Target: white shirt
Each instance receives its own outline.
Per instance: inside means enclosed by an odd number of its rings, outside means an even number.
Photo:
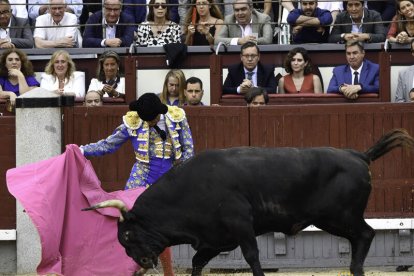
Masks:
[[[78,30],[76,26],[77,24],[77,17],[73,14],[65,12],[63,18],[57,25],[53,20],[52,16],[50,14],[46,14],[39,16],[36,20],[36,26],[33,37],[37,37],[43,39],[43,40],[54,41],[68,36],[72,36],[75,42],[78,44]],[[44,26],[57,26],[57,28],[40,28]],[[71,27],[62,27],[70,24]]]
[[[96,78],[92,78],[91,82],[87,91],[92,91],[90,90],[98,91],[102,90],[104,86],[104,84]],[[125,94],[125,78],[121,76],[120,81],[115,89],[118,92],[122,94]],[[110,96],[106,93],[105,92],[104,97],[108,97]]]
[[[9,23],[7,28],[6,29],[0,28],[0,39],[4,39],[6,38],[10,39],[9,34],[11,22],[11,20],[9,20]]]
[[[76,71],[73,75],[69,80],[70,81],[65,80],[64,90],[63,94],[70,93],[75,93],[76,98],[77,97],[84,97],[85,95],[85,73],[83,72]],[[51,75],[44,73],[43,72],[41,76],[40,87],[53,91],[57,91],[59,87],[59,83],[58,79]]]
[[[248,35],[252,35],[252,18],[249,24],[244,27],[240,25],[239,26],[241,30],[242,34],[241,38],[242,37],[244,37]],[[238,45],[237,41],[238,41],[239,38],[232,38],[230,44],[231,45]],[[237,20],[236,23],[238,24]]]
[[[36,20],[39,16],[39,9],[41,5],[47,5],[49,4],[49,0],[28,0],[28,10],[29,16],[32,20]],[[73,10],[76,17],[79,18],[81,15],[83,7],[83,1],[81,0],[65,0],[65,3]],[[21,0],[16,0],[19,1],[23,1]],[[26,1],[23,2],[26,3]]]
[[[251,71],[255,74],[252,75],[252,77],[251,81],[253,85],[251,86],[253,87],[257,87],[257,66]],[[247,79],[247,75],[248,69],[247,71],[245,67],[244,69],[245,77],[245,79]],[[240,86],[238,86],[237,89],[237,93],[241,94],[240,93]]]
[[[361,71],[363,66],[363,63],[361,63],[361,66],[356,70],[352,69],[354,68],[350,68],[351,70],[351,77],[352,83],[353,85],[354,77],[355,77],[354,72],[358,72],[358,82],[360,82],[361,75]]]

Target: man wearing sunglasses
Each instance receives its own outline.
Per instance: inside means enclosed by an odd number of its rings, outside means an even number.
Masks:
[[[215,42],[216,46],[220,42],[230,45],[242,45],[247,42],[254,42],[257,44],[271,44],[273,37],[273,31],[270,23],[271,19],[268,15],[257,12],[253,7],[252,0],[235,0],[233,3],[233,9],[234,13],[225,17],[224,24],[216,36]]]
[[[105,0],[103,11],[97,11],[89,17],[83,36],[83,47],[86,48],[113,47],[128,47],[132,44],[134,36],[134,21],[131,16],[122,12],[122,4],[120,0]]]

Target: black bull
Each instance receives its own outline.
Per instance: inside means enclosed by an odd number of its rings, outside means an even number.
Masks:
[[[378,142],[365,152],[360,152],[350,149],[338,149],[329,147],[311,148],[251,148],[245,147],[206,151],[169,171],[137,199],[132,209],[128,212],[122,202],[105,202],[87,209],[92,209],[112,206],[121,209],[118,233],[119,242],[125,247],[127,254],[145,269],[154,267],[157,263],[157,256],[167,247],[180,244],[190,244],[197,251],[192,261],[193,268],[192,275],[200,275],[203,268],[209,261],[223,251],[230,251],[240,246],[244,257],[256,276],[264,275],[259,260],[259,254],[255,236],[270,232],[282,232],[289,235],[295,234],[312,224],[334,235],[348,239],[352,246],[352,258],[350,269],[354,275],[363,275],[363,265],[375,232],[365,221],[363,216],[371,189],[370,163],[396,147],[414,146],[414,140],[406,131],[397,129],[383,136]]]

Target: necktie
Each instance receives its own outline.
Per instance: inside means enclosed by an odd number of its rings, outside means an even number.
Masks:
[[[166,139],[166,133],[165,131],[160,129],[158,125],[156,125],[152,128],[154,128],[160,136],[163,141],[167,140]]]
[[[252,75],[253,77],[254,72],[247,72],[246,75],[247,73],[247,78],[248,80],[252,80]]]
[[[358,76],[358,72],[356,70],[354,73],[354,77],[353,84],[355,85],[359,84]]]

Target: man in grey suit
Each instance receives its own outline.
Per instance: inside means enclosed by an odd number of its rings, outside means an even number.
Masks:
[[[253,7],[252,0],[235,0],[233,3],[233,9],[234,13],[225,17],[224,24],[216,36],[215,41],[216,46],[220,41],[228,45],[242,45],[245,43],[250,41],[259,44],[272,44],[273,32],[271,24],[270,25],[271,20],[268,15],[257,12]]]
[[[399,72],[397,88],[395,96],[395,102],[414,102],[414,65],[411,66]],[[410,50],[412,55],[414,56],[414,40],[412,40]]]
[[[33,48],[33,37],[31,29],[29,24],[28,19],[15,17],[12,13],[11,5],[8,0],[0,0],[0,48]]]
[[[344,7],[347,10],[338,14],[334,23],[329,39],[329,43],[345,43],[351,40],[355,40],[366,43],[375,43],[384,42],[386,38],[386,31],[383,24],[381,16],[377,11],[371,10],[364,8],[364,1],[356,0],[350,0],[345,2]]]

